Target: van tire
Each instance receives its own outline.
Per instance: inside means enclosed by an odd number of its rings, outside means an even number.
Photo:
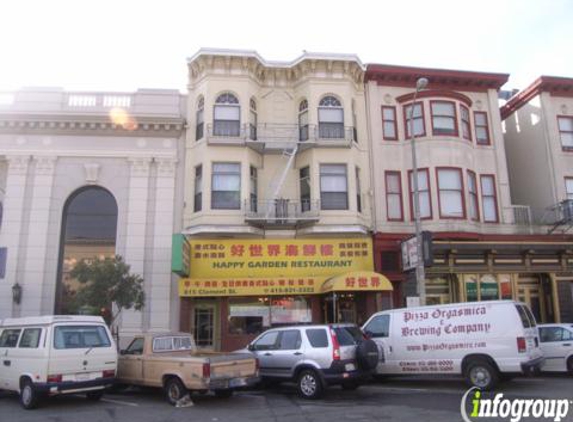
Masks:
[[[567,361],[567,370],[569,374],[573,376],[573,356],[571,356]]]
[[[21,382],[20,397],[20,403],[23,408],[27,410],[35,409],[38,405],[39,399],[39,394],[34,386],[33,382],[29,379],[26,379]]]
[[[475,387],[488,391],[493,389],[499,383],[499,374],[496,368],[490,363],[486,359],[473,359],[467,364],[464,373],[464,375],[467,385]]]
[[[98,391],[95,391],[86,393],[86,398],[90,401],[100,401],[104,394],[104,391],[102,390]]]
[[[180,400],[188,394],[188,390],[179,378],[172,376],[165,381],[164,389],[165,395],[167,400],[170,404],[175,406],[179,400]]]
[[[298,392],[301,397],[305,399],[317,399],[321,397],[324,389],[321,378],[317,372],[311,369],[301,371],[298,377],[297,382],[297,386]]]

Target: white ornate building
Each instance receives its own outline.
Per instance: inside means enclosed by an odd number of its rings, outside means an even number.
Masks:
[[[178,319],[177,306],[170,306],[177,298],[170,267],[172,232],[179,230],[180,213],[183,207],[182,190],[185,98],[173,90],[139,90],[134,93],[86,93],[66,92],[61,89],[43,89],[33,88],[0,95],[0,266],[0,318],[65,312],[67,306],[68,270],[75,261],[87,256],[117,254],[123,256],[133,272],[143,275],[147,302],[143,313],[126,312],[121,319],[121,331],[126,334],[143,329],[160,330],[170,329]],[[14,285],[21,286],[21,301],[13,295]]]

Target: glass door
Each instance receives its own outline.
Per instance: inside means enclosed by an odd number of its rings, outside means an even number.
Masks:
[[[193,316],[193,333],[196,344],[198,348],[216,350],[219,346],[219,339],[218,308],[216,303],[196,303],[194,307]]]

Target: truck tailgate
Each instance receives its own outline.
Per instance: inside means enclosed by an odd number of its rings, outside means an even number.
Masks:
[[[210,363],[210,371],[212,379],[245,377],[251,377],[256,375],[257,368],[256,365],[256,357],[247,353],[238,353],[234,354],[228,354],[212,356],[207,356]]]

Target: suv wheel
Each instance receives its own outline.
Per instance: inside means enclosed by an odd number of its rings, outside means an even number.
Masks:
[[[21,386],[20,395],[20,403],[24,409],[30,410],[36,408],[38,404],[39,399],[39,395],[37,391],[34,386],[32,380],[27,379],[22,382]]]
[[[323,392],[323,388],[322,381],[320,377],[315,370],[303,370],[299,375],[297,383],[298,391],[301,397],[307,399],[316,399],[320,397]]]
[[[488,361],[481,359],[476,359],[469,362],[469,363],[466,367],[464,375],[467,383],[471,386],[474,386],[486,391],[491,390],[497,385],[499,379],[499,375],[496,369]]]

